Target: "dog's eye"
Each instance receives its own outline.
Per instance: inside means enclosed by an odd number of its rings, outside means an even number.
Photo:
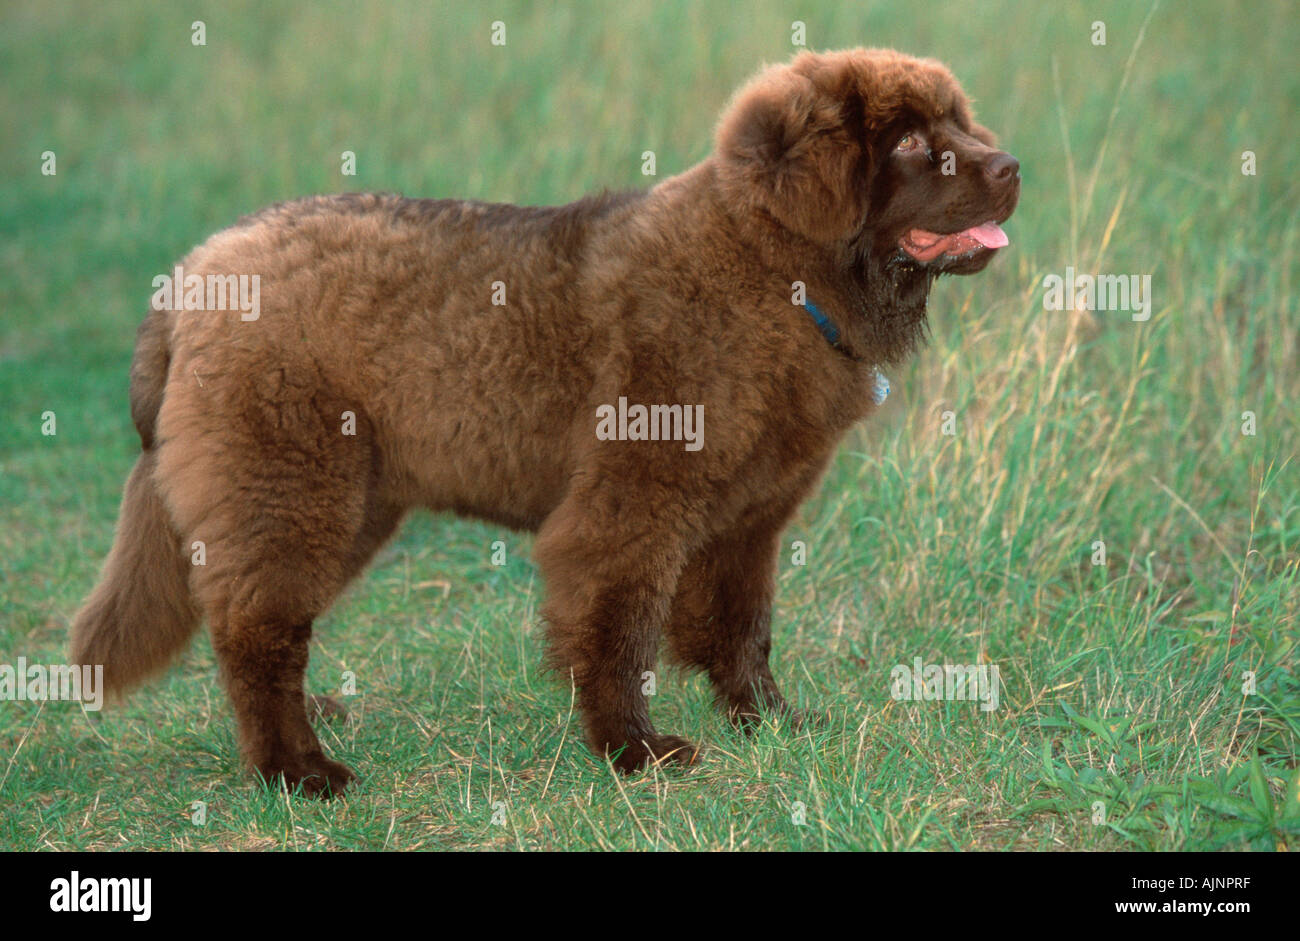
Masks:
[[[900,152],[909,152],[917,149],[921,143],[917,135],[913,134],[905,134],[897,143],[895,149]]]

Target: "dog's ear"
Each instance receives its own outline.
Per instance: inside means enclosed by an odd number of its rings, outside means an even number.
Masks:
[[[865,158],[861,141],[847,126],[844,103],[819,90],[809,79],[783,66],[766,71],[740,90],[723,115],[716,134],[716,150],[720,181],[728,198],[736,208],[766,210],[787,228],[823,244],[849,237],[859,228],[866,210],[866,181],[860,179]]]

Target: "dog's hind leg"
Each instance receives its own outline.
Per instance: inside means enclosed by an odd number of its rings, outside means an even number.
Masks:
[[[176,408],[173,435],[165,439],[160,458],[160,482],[187,539],[203,543],[205,559],[190,572],[191,587],[207,616],[217,659],[238,723],[241,746],[248,761],[266,781],[278,780],[312,797],[339,794],[353,776],[346,767],[326,757],[309,722],[303,687],[313,623],[393,529],[401,513],[375,499],[376,472],[372,430],[362,414],[355,414],[356,427],[343,430],[339,415],[354,409],[319,386],[281,389],[273,399],[247,395],[229,412],[194,407],[212,395],[212,383],[202,392],[187,389],[163,407]]]
[[[238,722],[241,747],[248,761],[265,781],[278,784],[281,780],[290,790],[300,787],[307,797],[339,795],[354,777],[347,767],[326,757],[310,724],[303,693],[303,681],[308,660],[311,621],[293,622],[279,612],[256,613],[235,607],[222,616],[213,614],[213,644]]]

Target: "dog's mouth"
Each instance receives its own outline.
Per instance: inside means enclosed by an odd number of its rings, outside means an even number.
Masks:
[[[909,256],[919,262],[928,263],[941,258],[945,260],[967,258],[985,251],[993,251],[1009,244],[1009,239],[998,223],[991,221],[957,232],[940,234],[917,228],[911,229],[903,235],[898,246]]]

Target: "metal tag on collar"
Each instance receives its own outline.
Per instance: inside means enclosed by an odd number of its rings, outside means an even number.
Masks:
[[[884,403],[888,396],[890,391],[890,384],[887,378],[878,370],[874,370],[872,395],[874,403],[878,406]]]

